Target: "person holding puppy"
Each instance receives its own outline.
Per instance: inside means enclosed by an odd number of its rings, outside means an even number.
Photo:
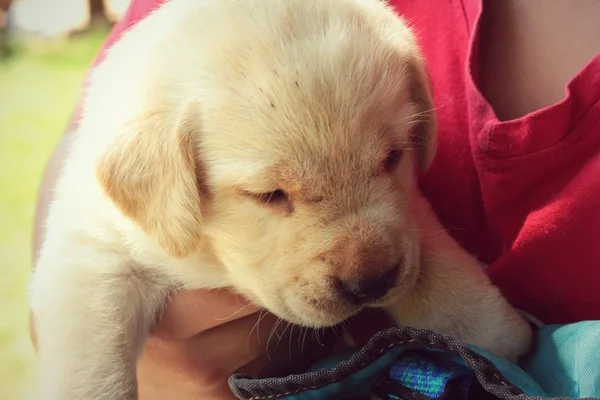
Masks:
[[[600,192],[600,84],[600,26],[600,3],[590,0],[579,2],[576,10],[566,1],[521,0],[498,2],[468,0],[440,3],[433,0],[390,1],[397,13],[410,21],[423,51],[432,80],[439,124],[438,151],[433,165],[421,179],[421,186],[446,229],[487,267],[490,277],[514,305],[545,323],[564,323],[600,318],[600,298],[595,292],[600,283],[600,271],[597,267],[600,245],[600,204],[593,194]],[[290,361],[286,344],[281,359],[263,353],[275,320],[226,290],[183,293],[172,299],[147,345],[138,367],[140,399],[231,399],[226,377],[239,370],[254,375],[269,375]],[[35,247],[37,252],[48,197],[64,155],[64,138],[53,154],[42,183],[36,219]],[[147,16],[162,0],[133,0],[125,17],[114,28],[96,62],[128,27]],[[349,330],[354,342],[360,343],[388,323],[381,315],[370,313],[353,322]],[[332,347],[332,338],[326,337],[316,346],[326,350]]]

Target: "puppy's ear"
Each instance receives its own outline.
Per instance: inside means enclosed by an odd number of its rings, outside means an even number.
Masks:
[[[179,111],[167,110],[154,110],[139,117],[129,124],[107,151],[101,157],[97,166],[97,176],[106,193],[123,213],[137,223],[145,232],[156,240],[170,255],[180,258],[194,252],[199,247],[201,236],[201,201],[197,173],[195,132],[198,127],[191,111],[193,104],[188,104]]]
[[[426,70],[425,64],[420,54],[416,53],[409,62],[408,71],[410,78],[410,88],[409,86],[410,99],[417,107],[414,119],[416,124],[412,131],[411,140],[417,152],[417,161],[420,169],[424,171],[431,165],[437,149],[437,121],[430,80]]]

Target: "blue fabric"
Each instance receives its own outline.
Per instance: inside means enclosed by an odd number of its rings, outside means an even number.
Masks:
[[[288,400],[320,400],[341,398],[351,392],[356,393],[357,397],[368,395],[371,385],[377,380],[377,374],[389,369],[398,356],[401,361],[403,354],[408,353],[406,346],[392,350],[368,368],[353,375],[341,382],[333,384],[319,390],[301,393],[296,395],[282,398]],[[548,398],[557,397],[557,395],[550,395],[540,383],[526,371],[518,366],[483,350],[469,346],[473,350],[486,358],[499,369],[504,377],[521,389],[529,396]],[[333,368],[342,361],[350,358],[355,353],[356,349],[350,349],[321,361],[309,370],[314,371],[322,369]],[[446,355],[446,361],[460,367],[465,365],[460,356],[442,353]],[[542,375],[546,373],[546,368],[538,368],[536,372]],[[542,330],[539,335],[544,338],[547,334],[547,330]],[[423,350],[433,354],[441,352],[435,350]],[[600,330],[597,337],[600,342]],[[600,398],[600,391],[595,396]],[[539,357],[536,351],[535,360]],[[600,355],[597,362],[600,366]],[[568,397],[578,399],[583,397]],[[600,385],[599,379],[596,385]],[[594,397],[592,394],[586,397]],[[553,364],[549,364],[551,369]]]
[[[600,397],[600,321],[587,321],[568,325],[553,325],[542,328],[537,336],[537,344],[535,352],[531,358],[525,363],[524,368],[531,377],[543,387],[550,397],[564,397],[576,399],[590,397]]]
[[[562,397],[571,399],[594,398],[600,398],[600,321],[587,321],[566,325],[552,325],[541,327],[537,333],[536,349],[524,364],[522,368],[507,361],[477,348],[472,349],[490,360],[510,382],[522,389],[527,395],[548,398]],[[290,397],[289,400],[336,398],[317,396],[307,397]],[[455,363],[464,365],[458,356],[451,356]],[[434,378],[429,383],[430,387],[435,387]],[[412,388],[423,390],[423,386],[416,385]],[[358,373],[355,382],[362,379]],[[320,367],[324,367],[328,363],[323,363]],[[415,369],[412,373],[419,373]],[[328,366],[334,366],[335,362]]]
[[[309,390],[289,396],[281,397],[281,399],[290,400],[314,400],[337,399],[359,399],[369,395],[371,388],[379,378],[389,367],[392,362],[396,359],[403,349],[397,348],[389,351],[377,360],[358,372],[341,381],[333,383],[317,390]],[[320,365],[324,368],[329,367],[335,367],[336,363],[329,363],[325,362]],[[339,360],[339,356],[334,358]]]
[[[571,399],[594,398],[600,398],[600,321],[586,321],[577,323],[564,325],[549,325],[539,328],[536,337],[536,344],[532,355],[523,363],[522,368],[479,349],[472,349],[489,359],[503,374],[507,379],[530,395],[546,398],[567,398]]]
[[[526,371],[520,367],[501,358],[480,349],[470,346],[469,347],[474,351],[482,355],[498,368],[504,377],[513,384],[521,389],[527,396],[532,396],[546,398],[551,398],[543,387]]]
[[[405,387],[437,399],[450,382],[457,379],[465,379],[463,395],[475,384],[481,384],[487,390],[489,382],[485,374],[499,375],[509,386],[495,393],[505,399],[515,400],[538,399],[589,399],[600,400],[600,321],[587,321],[566,325],[552,325],[539,328],[536,334],[536,345],[531,355],[519,366],[476,348],[470,347],[495,367],[483,374],[474,372],[478,369],[479,361],[473,364],[473,356],[465,355],[464,350],[457,350],[457,344],[449,344],[455,353],[446,353],[440,350],[426,348],[429,341],[439,341],[435,334],[417,330],[407,332],[415,339],[408,342],[430,338],[419,346],[401,344],[394,346],[393,340],[386,342],[386,338],[399,337],[392,331],[379,333],[363,350],[379,342],[388,343],[378,351],[376,357],[367,362],[356,354],[367,354],[360,349],[348,350],[320,362],[312,367],[310,376],[330,376],[319,371],[337,371],[341,362],[347,365],[349,359],[356,367],[333,380],[315,385],[295,377],[267,380],[263,384],[270,387],[266,395],[262,394],[261,381],[250,382],[234,379],[233,386],[243,381],[245,386],[254,387],[255,394],[240,398],[256,400],[262,399],[309,400],[342,399],[366,399],[383,378],[390,379]],[[510,393],[514,386],[522,390],[525,394]],[[469,381],[474,375],[478,379]],[[453,341],[444,339],[448,343]]]
[[[477,381],[475,375],[472,370],[459,363],[447,354],[439,352],[409,351],[404,354],[396,361],[391,365],[389,373],[390,378],[404,386],[432,398],[437,399],[443,396],[448,391],[448,385],[452,382],[457,383],[453,396],[456,400],[466,399],[470,388]],[[393,396],[389,398],[396,399],[399,397]]]

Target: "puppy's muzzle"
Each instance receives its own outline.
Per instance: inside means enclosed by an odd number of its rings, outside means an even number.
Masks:
[[[339,294],[353,303],[359,305],[375,301],[385,296],[395,285],[400,267],[401,267],[399,262],[384,273],[373,276],[365,276],[356,278],[342,279],[336,278],[334,284]]]
[[[384,297],[395,287],[404,267],[403,258],[400,250],[390,245],[391,241],[379,236],[376,240],[346,239],[329,251],[320,255],[319,259],[328,266],[330,281],[336,296],[348,303],[355,305],[365,305],[376,301]]]

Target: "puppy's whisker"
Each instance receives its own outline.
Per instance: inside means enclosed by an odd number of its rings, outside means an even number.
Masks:
[[[306,328],[306,329],[303,336],[302,340],[301,351],[301,356],[304,356],[304,350],[306,338],[307,334],[309,330],[309,328]]]
[[[339,338],[339,325],[335,325],[331,328],[335,335]]]
[[[276,351],[281,341],[285,336],[285,334],[288,328],[290,327],[291,323],[289,322],[288,321],[284,329],[280,335],[278,335],[278,340],[275,346],[275,351]]]
[[[258,328],[259,323],[262,318],[264,310],[261,310],[259,314],[259,316],[256,322],[251,329],[249,333],[249,338],[254,330],[254,329]],[[258,331],[257,329],[257,339],[259,338]]]
[[[314,330],[313,331],[313,337],[320,346],[322,347],[325,345],[321,342],[320,337],[320,332],[321,332],[323,328],[319,328]]]
[[[271,361],[270,354],[270,350],[269,352],[270,346],[270,342],[275,332],[278,327],[283,321],[281,318],[278,318],[277,322],[274,324],[270,331],[266,345],[266,351],[269,361]]]
[[[247,344],[247,350],[249,350],[249,344],[250,338],[254,329],[256,329],[257,342],[260,347],[260,337],[259,324],[262,319],[267,315],[268,315],[267,311],[265,309],[261,309],[259,316],[256,323],[254,325],[250,331],[248,335]]]
[[[408,126],[416,124],[423,123],[427,122],[427,120],[421,119],[411,119],[404,122],[403,123],[404,127],[405,126],[409,125]]]
[[[227,321],[233,318],[233,317],[241,312],[252,305],[251,303],[248,304],[242,307],[233,313],[229,316],[224,318],[213,317],[215,320],[220,321]]]
[[[300,333],[298,337],[298,352],[299,352],[302,357],[303,355],[304,339],[309,329],[308,327],[302,327]]]
[[[292,341],[293,333],[295,326],[296,325],[292,325],[292,327],[290,331],[289,338],[289,356],[291,359],[292,355]]]
[[[426,115],[432,112],[437,111],[441,108],[441,104],[440,106],[429,108],[412,114],[403,118],[402,120],[409,120],[415,117],[422,116]]]
[[[277,331],[275,333],[279,341],[280,340],[281,340],[286,331],[288,326],[289,326],[289,323],[286,323],[286,327],[281,332]]]
[[[303,326],[300,326],[300,331],[298,335],[297,346],[297,350],[299,353],[300,349],[300,343],[302,335],[304,328]]]
[[[438,260],[443,261],[448,261],[449,263],[449,260],[446,255],[441,254],[428,249],[422,249],[422,252],[436,257]]]
[[[445,256],[438,253],[433,252],[426,250],[422,251],[436,258],[436,263],[438,263],[444,266],[452,267],[456,267],[456,263]],[[422,271],[422,273],[426,274],[426,271]]]

